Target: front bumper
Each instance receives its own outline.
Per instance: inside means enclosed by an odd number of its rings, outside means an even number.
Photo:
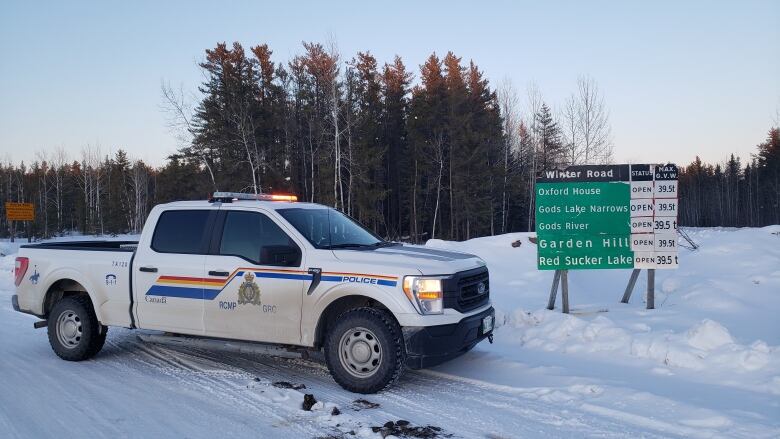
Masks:
[[[431,367],[447,361],[465,353],[478,343],[492,334],[492,330],[484,333],[482,331],[482,319],[489,315],[495,316],[495,310],[491,307],[486,310],[477,314],[464,318],[460,322],[452,324],[426,327],[402,327],[407,355],[406,365],[410,368],[417,369]]]

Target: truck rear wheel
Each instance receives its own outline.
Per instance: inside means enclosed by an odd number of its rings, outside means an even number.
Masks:
[[[107,327],[102,326],[98,321],[88,297],[82,295],[66,297],[56,303],[49,315],[48,324],[48,336],[51,347],[60,358],[70,361],[79,361],[91,358],[99,352],[103,346],[107,335]]]
[[[358,393],[374,393],[383,389],[398,379],[404,370],[405,362],[405,348],[402,333],[396,321],[385,311],[379,309],[366,307],[353,309],[345,312],[336,319],[336,324],[328,331],[325,347],[325,358],[330,372],[336,382],[347,390]]]

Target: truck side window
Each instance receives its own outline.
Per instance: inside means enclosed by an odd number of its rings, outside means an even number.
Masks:
[[[170,210],[162,213],[157,222],[153,236],[151,248],[155,251],[161,253],[198,254],[205,253],[203,242],[210,213],[210,210]]]
[[[239,256],[257,265],[286,266],[299,266],[301,257],[301,250],[276,223],[265,215],[256,212],[234,211],[227,211],[219,251],[221,255]]]

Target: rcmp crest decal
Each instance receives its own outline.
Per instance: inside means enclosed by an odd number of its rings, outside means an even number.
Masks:
[[[238,304],[244,304],[261,305],[261,294],[259,286],[255,282],[255,275],[248,271],[244,276],[244,281],[240,286],[238,292]]]

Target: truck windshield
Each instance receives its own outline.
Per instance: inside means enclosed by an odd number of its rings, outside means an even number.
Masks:
[[[302,234],[312,245],[319,249],[360,248],[377,248],[389,244],[346,215],[332,208],[287,208],[285,209],[277,209],[277,212]]]

